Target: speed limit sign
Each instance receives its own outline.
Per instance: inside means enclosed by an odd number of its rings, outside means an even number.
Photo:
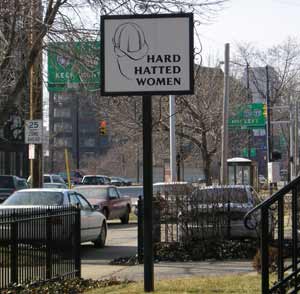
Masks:
[[[25,144],[42,144],[43,140],[43,124],[42,120],[26,120],[25,123]]]

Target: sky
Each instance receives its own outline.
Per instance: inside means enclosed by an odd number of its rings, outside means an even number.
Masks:
[[[203,60],[206,65],[209,59],[222,60],[224,55],[224,43],[230,43],[231,52],[234,52],[234,48],[237,43],[250,43],[260,49],[268,48],[281,43],[289,37],[296,37],[300,39],[300,0],[232,0],[227,3],[225,8],[221,11],[212,24],[207,24],[200,26],[199,32],[203,48]]]

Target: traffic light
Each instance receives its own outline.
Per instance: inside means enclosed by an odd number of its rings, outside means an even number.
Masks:
[[[100,128],[99,126],[100,132],[101,135],[106,135],[107,131],[107,126],[106,121],[101,121],[100,124]]]
[[[263,115],[266,119],[267,118],[268,112],[267,105],[265,102],[263,105]]]

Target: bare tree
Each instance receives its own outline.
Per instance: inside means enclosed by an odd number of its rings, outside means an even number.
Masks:
[[[181,1],[172,0],[168,1],[143,1],[137,0],[131,1],[127,0],[123,1],[117,0],[108,1],[96,0],[52,0],[48,1],[44,0],[32,0],[28,1],[22,0],[2,0],[0,6],[0,76],[0,94],[9,96],[9,104],[18,104],[20,101],[20,93],[26,86],[30,67],[36,60],[41,49],[45,48],[47,41],[52,40],[70,41],[95,38],[99,33],[99,28],[92,27],[95,23],[92,24],[87,21],[86,14],[92,13],[89,7],[95,10],[100,10],[102,14],[119,14],[126,13],[130,14],[139,13],[154,13],[188,11],[192,11],[199,16],[202,21],[207,20],[220,10],[227,0],[207,0],[197,1],[193,0]],[[38,13],[33,12],[38,9]],[[42,48],[40,44],[44,45]]]
[[[299,88],[300,84],[300,45],[298,39],[288,38],[286,40],[279,44],[265,50],[260,50],[249,44],[238,45],[238,52],[236,58],[240,63],[248,63],[250,66],[250,79],[253,86],[254,90],[261,101],[266,101],[266,87],[267,77],[266,64],[269,68],[269,87],[271,111],[271,120],[285,121],[289,120],[290,111],[289,107],[292,99],[298,99]],[[271,128],[272,137],[284,137],[284,142],[289,142],[289,125],[285,124],[281,124],[278,128]],[[290,148],[289,143],[285,145],[285,153],[288,154]],[[279,148],[279,140],[278,142],[272,151]],[[279,106],[284,106],[287,108],[275,109]]]

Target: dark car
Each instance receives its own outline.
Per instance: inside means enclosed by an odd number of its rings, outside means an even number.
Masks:
[[[193,191],[185,206],[182,206],[181,215],[181,219],[183,224],[182,229],[182,237],[186,238],[189,233],[199,237],[204,238],[220,235],[228,237],[232,239],[257,238],[258,236],[257,231],[247,229],[244,224],[244,218],[247,212],[256,206],[260,201],[259,197],[255,190],[250,186],[234,185],[227,186],[212,186],[203,188],[199,188]],[[259,222],[259,218],[255,221]]]
[[[118,177],[110,177],[111,183],[112,185],[119,186],[131,186],[132,184],[133,183],[129,180],[124,178]]]
[[[0,175],[0,202],[2,202],[8,198],[14,191],[23,189],[27,189],[28,187],[26,179],[22,178],[12,175]]]
[[[96,206],[98,210],[102,212],[106,217],[108,219],[120,219],[123,224],[127,224],[129,220],[129,215],[131,211],[131,200],[129,196],[121,195],[117,187],[110,185],[80,185],[74,187],[73,190],[80,193],[86,197],[92,205]]]

